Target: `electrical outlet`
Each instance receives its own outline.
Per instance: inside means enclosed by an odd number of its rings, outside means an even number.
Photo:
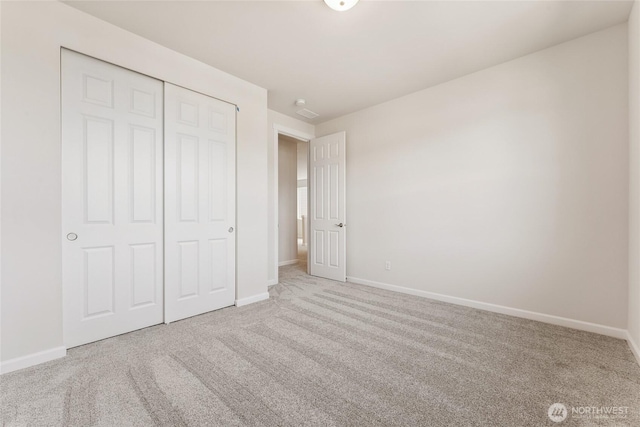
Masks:
[[[391,270],[391,263],[390,261],[386,261],[385,264],[385,270]]]

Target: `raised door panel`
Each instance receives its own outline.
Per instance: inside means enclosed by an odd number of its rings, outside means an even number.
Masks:
[[[225,221],[227,218],[227,205],[228,201],[227,188],[227,158],[228,160],[226,143],[222,141],[209,140],[209,159],[208,170],[209,178],[208,183],[209,195],[208,199],[209,213],[209,221]]]
[[[341,255],[340,250],[340,232],[336,230],[332,230],[328,232],[328,252],[327,256],[330,267],[335,268],[339,268]]]
[[[199,192],[199,137],[191,135],[176,134],[176,140],[177,144],[176,148],[177,160],[177,191],[179,218],[180,222],[198,222],[199,202],[200,197]]]
[[[341,212],[340,207],[340,193],[339,189],[340,187],[339,168],[338,164],[330,164],[326,166],[328,171],[327,176],[328,180],[327,187],[327,193],[326,198],[328,202],[328,207],[327,211],[329,220],[339,221]]]
[[[84,248],[84,281],[81,291],[83,295],[84,305],[83,321],[94,317],[114,314],[115,310],[114,306],[115,300],[115,273],[114,246],[90,248]]]
[[[178,242],[179,248],[179,299],[181,300],[186,298],[197,297],[199,294],[199,241],[184,241]]]
[[[215,292],[228,289],[230,284],[228,280],[228,271],[230,267],[228,261],[228,251],[226,239],[209,239],[210,272],[210,277],[208,291],[211,292]]]
[[[130,308],[139,308],[151,305],[156,304],[158,290],[156,286],[157,278],[157,252],[155,243],[150,243],[146,244],[136,244],[130,245],[131,251],[131,303]]]
[[[193,103],[182,100],[179,100],[177,104],[177,114],[176,121],[179,123],[198,128],[199,122],[199,108],[197,103]]]
[[[313,188],[314,194],[313,196],[314,204],[312,208],[313,218],[317,220],[321,220],[325,218],[325,197],[324,190],[325,186],[324,171],[324,165],[313,166]]]
[[[325,262],[325,230],[314,230],[313,234],[313,238],[314,252],[312,255],[313,264],[317,266],[324,266]]]
[[[83,85],[83,92],[82,101],[92,103],[109,108],[113,108],[114,100],[114,79],[102,77],[104,74],[92,73],[93,74],[82,73]],[[108,70],[103,72],[106,74],[111,74]]]
[[[157,107],[157,93],[153,92],[149,92],[141,89],[132,88],[130,91],[130,113],[136,114],[152,118],[156,118],[156,115],[159,113]]]
[[[108,119],[83,116],[84,147],[84,164],[82,182],[84,182],[84,192],[81,196],[84,200],[85,221],[89,224],[112,224],[114,203],[113,190],[114,165],[113,152],[114,148],[113,137],[113,121]]]
[[[156,189],[157,185],[156,178],[157,174],[156,143],[155,129],[131,125],[130,130],[130,190],[131,198],[130,202],[131,210],[131,222],[156,223]]]

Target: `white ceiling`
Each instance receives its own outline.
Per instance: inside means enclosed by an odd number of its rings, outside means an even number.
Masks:
[[[628,20],[631,4],[627,1],[362,1],[348,12],[336,12],[325,6],[322,0],[301,1],[159,1],[75,1],[67,3],[76,8],[267,89],[269,108],[315,124],[474,72]],[[315,120],[307,120],[295,114],[295,98],[307,98],[307,108],[320,114]]]

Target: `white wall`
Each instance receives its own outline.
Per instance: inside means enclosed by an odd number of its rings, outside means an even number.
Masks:
[[[306,181],[308,177],[308,169],[307,165],[308,161],[308,142],[298,141],[297,144],[297,181]],[[306,186],[306,183],[300,183],[299,187],[300,186]]]
[[[279,146],[278,161],[279,165],[278,172],[279,179],[278,184],[278,198],[279,238],[278,243],[279,255],[278,260],[280,264],[287,263],[291,263],[297,261],[297,140],[281,135],[279,137]]]
[[[308,187],[308,166],[309,144],[308,142],[297,141],[297,188],[304,188]],[[297,236],[299,239],[303,239],[303,222],[301,218],[297,220]],[[297,204],[299,207],[301,203],[305,203],[304,199],[302,200],[298,196]],[[306,245],[306,240],[302,243]]]
[[[276,250],[277,220],[276,210],[277,204],[277,196],[276,192],[277,178],[277,167],[274,163],[274,148],[277,141],[274,141],[274,126],[277,126],[295,130],[304,134],[313,136],[315,132],[314,126],[305,122],[301,121],[268,109],[268,149],[267,153],[268,161],[268,224],[268,275],[269,283],[273,284],[277,283],[278,277],[278,271],[277,266],[278,254]]]
[[[362,281],[372,281],[481,302],[602,325],[620,335],[627,326],[628,182],[627,25],[623,24],[316,126],[316,136],[343,130],[347,131],[347,206],[349,221],[347,248],[348,277]],[[386,260],[392,263],[392,271],[385,271]]]
[[[60,78],[60,46],[66,47],[237,104],[240,108],[237,124],[237,297],[241,299],[263,295],[267,289],[267,181],[267,94],[265,90],[78,11],[58,2],[2,2],[2,9],[2,191],[2,321],[1,332],[3,345],[1,359],[5,361],[62,346],[61,209]]]
[[[629,112],[630,170],[630,189],[629,198],[630,208],[629,231],[630,235],[629,248],[629,280],[628,331],[636,356],[640,362],[640,2],[636,1],[631,12],[628,24],[629,84]]]

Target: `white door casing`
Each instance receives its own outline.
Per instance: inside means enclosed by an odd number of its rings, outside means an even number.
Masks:
[[[163,194],[162,169],[163,147],[163,87],[161,81],[64,49],[62,53],[62,235],[63,261],[64,343],[68,348],[160,323],[163,319]]]
[[[345,167],[346,163],[346,131],[310,140],[310,162],[309,160],[310,182],[309,189],[310,201],[309,224],[310,228],[309,265],[311,275],[343,282],[346,281],[346,201]]]
[[[166,301],[165,322],[170,322],[235,304],[235,200],[236,106],[165,82],[165,295]]]

